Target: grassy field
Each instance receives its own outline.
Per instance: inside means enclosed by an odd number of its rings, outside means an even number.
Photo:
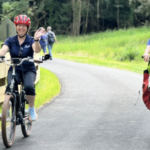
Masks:
[[[92,33],[88,35],[83,35],[78,37],[62,36],[57,36],[58,42],[59,43],[54,45],[53,50],[54,57],[59,58],[75,61],[79,62],[105,66],[128,70],[140,73],[147,67],[147,65],[143,60],[141,57],[143,54],[145,50],[147,42],[150,37],[150,35],[149,28],[145,27],[141,27],[143,28],[132,28],[127,30],[109,31],[97,33]]]
[[[36,94],[37,94],[36,96],[35,107],[38,108],[42,105],[48,102],[53,98],[59,94],[60,92],[60,84],[58,79],[55,74],[54,74],[47,70],[43,68],[40,68],[40,80],[36,85]]]

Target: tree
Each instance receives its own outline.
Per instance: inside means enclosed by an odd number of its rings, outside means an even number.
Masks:
[[[73,16],[72,28],[72,32],[71,35],[76,36],[78,36],[80,33],[81,17],[81,0],[72,0],[72,4]]]
[[[88,33],[87,32],[89,21],[89,14],[91,10],[90,11],[91,7],[90,0],[84,0],[82,3],[82,8],[81,19],[82,33],[84,34]]]
[[[136,6],[134,10],[135,15],[137,22],[138,20],[139,25],[149,24],[150,16],[150,11],[149,13],[150,7],[150,0],[130,0],[130,6],[132,7],[133,5]]]
[[[32,22],[31,24],[31,28],[30,32],[33,32],[41,26],[45,27],[51,25],[54,31],[58,33],[55,34],[69,34],[73,36],[77,36],[81,34],[87,34],[85,33],[104,31],[108,29],[114,29],[127,28],[133,26],[138,26],[142,25],[149,24],[150,16],[150,11],[149,13],[150,5],[150,0],[0,0],[0,20],[5,19],[3,18],[8,17],[13,20],[14,16],[21,14],[26,14],[30,17]]]
[[[37,30],[42,19],[44,19],[46,17],[47,13],[45,10],[44,12],[45,0],[39,1],[37,0],[33,0],[33,4],[30,8],[30,15],[33,16],[34,20],[35,19],[34,25],[35,23],[35,27],[34,30]]]
[[[28,10],[28,5],[29,1],[28,0],[24,1],[25,0],[22,0],[18,1],[14,1],[14,2],[12,1],[6,2],[2,4],[3,10],[3,15],[1,15],[3,19],[4,18],[7,17],[13,20],[14,17],[20,14],[27,14]]]
[[[100,0],[97,0],[97,29],[99,32],[99,23],[100,13],[99,9],[100,5]]]

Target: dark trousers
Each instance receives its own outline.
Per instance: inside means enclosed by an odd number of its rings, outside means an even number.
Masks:
[[[22,75],[22,71],[18,70],[16,70],[16,80],[19,85],[20,81],[23,82],[24,87],[25,89],[26,95],[32,95],[32,96],[36,95],[35,90],[34,84],[36,77],[36,73],[32,71],[24,72]],[[7,81],[8,85],[7,85],[5,93],[8,92],[10,92],[10,87],[12,76],[12,70],[9,70],[8,72]]]

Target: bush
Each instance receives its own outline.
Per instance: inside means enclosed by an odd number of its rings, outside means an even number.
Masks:
[[[129,48],[124,51],[122,53],[119,60],[121,61],[128,60],[131,62],[133,60],[138,56],[139,56],[139,52],[135,49]]]

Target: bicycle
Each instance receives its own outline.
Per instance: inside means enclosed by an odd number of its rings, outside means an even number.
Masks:
[[[6,64],[10,66],[12,66],[12,78],[10,88],[10,92],[7,92],[6,95],[3,105],[1,120],[1,125],[2,137],[4,145],[8,148],[12,146],[14,140],[15,134],[16,125],[21,125],[22,135],[23,133],[24,137],[28,137],[30,134],[32,125],[32,121],[30,121],[29,117],[29,113],[26,109],[25,111],[25,105],[29,103],[28,102],[26,98],[26,94],[24,90],[24,87],[22,82],[20,82],[20,92],[19,94],[18,87],[18,83],[16,82],[15,75],[15,67],[20,65],[24,62],[22,61],[28,61],[38,63],[42,63],[44,59],[45,60],[49,59],[49,57],[50,56],[46,55],[42,57],[42,60],[33,60],[33,59],[29,57],[21,59],[22,58],[14,58],[7,60],[6,61],[5,56],[0,57],[1,61],[5,61]],[[9,64],[8,61],[9,61],[13,62]]]

